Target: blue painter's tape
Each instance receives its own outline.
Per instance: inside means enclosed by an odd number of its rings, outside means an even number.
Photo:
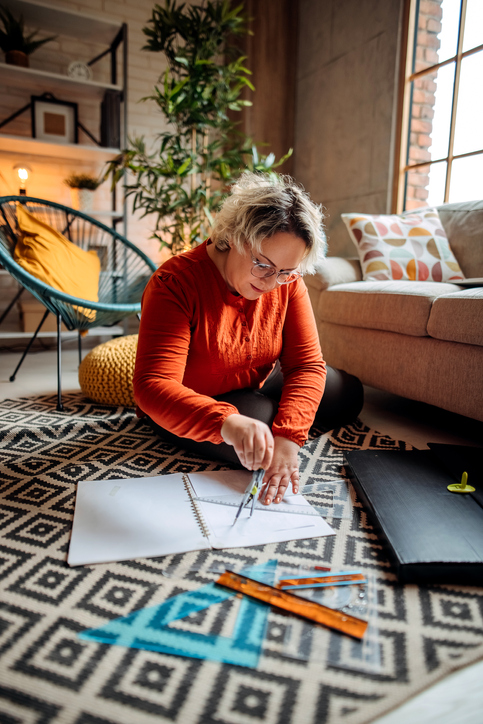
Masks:
[[[358,575],[362,575],[362,570],[334,571],[325,572],[321,572],[313,569],[314,573],[306,572],[302,574],[294,575],[288,574],[280,578],[280,580],[288,579],[292,580],[312,578],[326,578],[338,576]]]

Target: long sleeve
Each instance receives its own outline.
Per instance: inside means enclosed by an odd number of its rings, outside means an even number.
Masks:
[[[272,434],[287,437],[302,446],[305,442],[322,397],[325,386],[326,368],[322,355],[313,312],[305,284],[301,281],[290,286],[290,298],[283,328],[283,346],[280,358],[284,381],[279,410],[272,426]]]
[[[213,399],[229,391],[246,388],[259,389],[267,378],[277,359],[281,360],[285,381],[280,409],[273,427],[273,433],[287,437],[302,445],[306,439],[323,391],[325,368],[322,360],[315,323],[306,288],[302,280],[291,285],[279,286],[253,302],[231,292],[206,252],[206,244],[170,260],[153,275],[144,292],[134,379],[135,400],[141,411],[162,427],[178,436],[198,441],[222,442],[220,431],[226,417],[238,411],[233,405]]]
[[[183,382],[190,346],[192,330],[198,326],[199,311],[194,304],[195,296],[186,293],[176,276],[161,271],[155,274],[146,289],[143,299],[135,370],[133,383],[136,402],[141,410],[159,425],[179,436],[199,441],[207,440],[217,444],[222,442],[220,429],[227,416],[238,411],[231,405],[215,401],[211,396],[197,393]],[[201,360],[198,375],[203,376]]]

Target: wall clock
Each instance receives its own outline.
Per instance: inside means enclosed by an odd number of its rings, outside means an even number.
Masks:
[[[81,61],[74,61],[69,64],[67,72],[68,76],[75,79],[82,80],[87,80],[87,81],[92,79],[92,71],[88,65]]]

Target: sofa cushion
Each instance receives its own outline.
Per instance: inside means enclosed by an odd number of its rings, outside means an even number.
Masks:
[[[320,291],[336,284],[353,282],[362,280],[361,266],[358,258],[326,257],[316,265],[315,273],[305,275],[304,280],[307,286],[312,288],[317,291]]]
[[[464,276],[450,246],[437,210],[433,208],[426,208],[401,215],[374,215],[358,213],[342,214],[342,218],[358,251],[364,280],[412,280],[442,282],[462,280]]]
[[[483,346],[483,288],[471,288],[451,294],[443,294],[434,300],[428,324],[428,332],[431,337],[445,341],[460,342],[468,344]]]
[[[457,203],[451,203],[438,207],[439,215],[451,246],[460,266],[466,277],[483,277],[483,200]]]
[[[395,281],[363,281],[336,285],[320,294],[316,312],[320,320],[342,325],[390,331],[413,336],[428,336],[427,327],[433,301],[441,294],[451,294],[459,291],[460,287],[450,283]]]
[[[483,348],[475,345],[447,342],[429,337],[415,337],[383,331],[341,326],[324,322],[319,325],[322,347],[327,364],[343,370],[358,377],[362,383],[391,393],[437,406],[453,412],[483,421],[483,385],[481,372],[483,368]]]

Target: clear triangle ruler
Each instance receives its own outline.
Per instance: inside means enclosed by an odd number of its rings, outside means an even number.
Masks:
[[[257,510],[262,510],[266,512],[283,513],[312,516],[317,516],[328,517],[326,516],[338,517],[334,510],[331,497],[320,500],[320,499],[313,503],[305,504],[298,504],[296,496],[287,496],[289,497],[277,504],[265,505],[258,500],[256,500],[254,508]],[[193,500],[220,505],[235,507],[240,506],[240,495],[236,493],[216,496],[193,496]]]
[[[296,496],[289,496],[279,503],[267,506],[256,500],[254,508],[263,511],[335,518],[352,518],[351,500],[347,484],[334,481],[332,482],[321,482],[305,485],[302,492],[309,506],[296,503]],[[193,496],[193,500],[225,506],[238,507],[241,499],[240,495],[235,493],[216,496]]]
[[[255,510],[262,510],[266,512],[287,513],[300,515],[317,516],[326,514],[321,512],[317,508],[310,505],[301,505],[282,502],[278,504],[273,504],[266,506],[257,500],[254,505]],[[236,508],[240,505],[240,496],[237,494],[230,495],[198,497],[194,496],[193,500],[213,504],[229,506]]]
[[[346,481],[342,479],[329,481],[322,481],[310,482],[310,479],[301,489],[301,493],[308,501],[312,506],[320,510],[326,510],[320,514],[324,517],[343,519],[352,519],[352,501],[349,486]]]

